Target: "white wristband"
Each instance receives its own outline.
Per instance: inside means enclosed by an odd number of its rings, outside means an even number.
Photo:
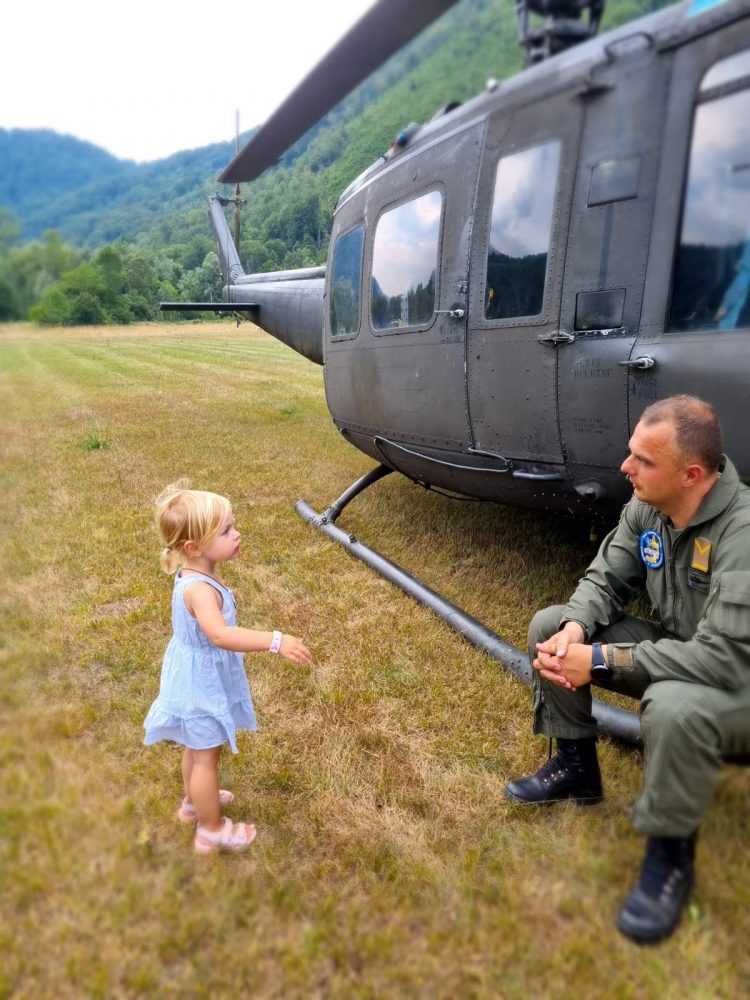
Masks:
[[[269,647],[269,652],[273,654],[278,653],[281,645],[282,638],[282,634],[279,630],[274,630],[271,643]]]

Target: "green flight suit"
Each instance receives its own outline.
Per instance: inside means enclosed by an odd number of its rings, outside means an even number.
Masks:
[[[636,828],[652,836],[689,836],[699,827],[725,756],[750,753],[750,490],[741,483],[733,464],[724,457],[721,475],[688,525],[678,532],[658,510],[634,498],[623,509],[618,526],[609,534],[567,605],[544,609],[533,618],[529,632],[529,656],[535,657],[535,644],[555,634],[566,620],[578,621],[584,628],[587,640],[607,643],[612,676],[601,686],[641,699],[641,732],[645,750],[643,785],[633,813]],[[573,740],[596,734],[589,685],[572,692],[546,681],[534,670],[534,732]],[[659,622],[636,618],[625,613],[627,603],[645,588]]]

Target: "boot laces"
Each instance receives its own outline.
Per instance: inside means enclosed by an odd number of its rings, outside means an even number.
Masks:
[[[536,774],[537,778],[547,784],[557,779],[559,776],[569,774],[570,770],[569,763],[564,760],[558,753],[550,757],[539,769]]]
[[[645,894],[653,898],[665,898],[673,895],[678,886],[684,881],[689,863],[688,857],[681,852],[669,849],[662,841],[655,837],[648,845],[641,872],[640,885]]]

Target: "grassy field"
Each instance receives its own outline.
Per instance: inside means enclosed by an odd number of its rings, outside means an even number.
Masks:
[[[0,997],[492,998],[496,997],[733,998],[750,993],[750,866],[747,843],[750,770],[726,769],[699,844],[698,884],[689,915],[673,940],[656,949],[636,949],[617,934],[612,923],[639,864],[643,844],[627,818],[641,775],[638,753],[603,741],[600,752],[608,797],[600,807],[526,811],[503,801],[504,782],[539,765],[547,747],[529,733],[529,691],[435,618],[298,518],[292,505],[302,497],[320,511],[372,463],[338,436],[325,407],[321,371],[253,328],[216,325],[53,331],[0,325],[2,455],[0,768]],[[315,654],[312,668],[297,668],[264,654],[245,658],[261,729],[240,737],[240,755],[223,755],[221,781],[237,794],[231,816],[258,823],[258,843],[244,856],[195,858],[189,832],[174,820],[180,797],[179,752],[174,746],[142,747],[142,720],[157,691],[161,657],[169,635],[170,579],[160,573],[150,502],[164,485],[180,476],[231,497],[243,539],[242,560],[226,568],[243,624],[303,635]],[[393,475],[356,500],[339,522],[520,647],[533,609],[566,597],[592,553],[585,525],[484,504],[451,503]]]

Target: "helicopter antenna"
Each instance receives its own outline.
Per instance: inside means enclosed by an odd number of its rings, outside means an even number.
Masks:
[[[239,180],[236,180],[234,198],[229,198],[219,197],[220,204],[225,207],[231,204],[234,205],[234,226],[233,241],[238,256],[240,252],[240,213],[241,209],[248,201],[241,197],[241,188]],[[239,109],[236,109],[235,116],[235,155],[239,152],[240,144],[240,114]]]
[[[234,238],[235,248],[238,254],[240,253],[240,210],[246,204],[246,200],[241,198],[241,192],[240,183],[238,180],[235,187],[234,210]],[[239,154],[240,144],[240,114],[239,109],[236,109],[235,122],[235,155]]]
[[[533,65],[574,45],[592,38],[597,33],[604,6],[605,0],[516,0],[516,12],[519,25],[520,43],[526,50],[526,66]],[[530,25],[530,14],[545,18],[543,22]],[[587,20],[581,19],[585,13],[589,16]]]

